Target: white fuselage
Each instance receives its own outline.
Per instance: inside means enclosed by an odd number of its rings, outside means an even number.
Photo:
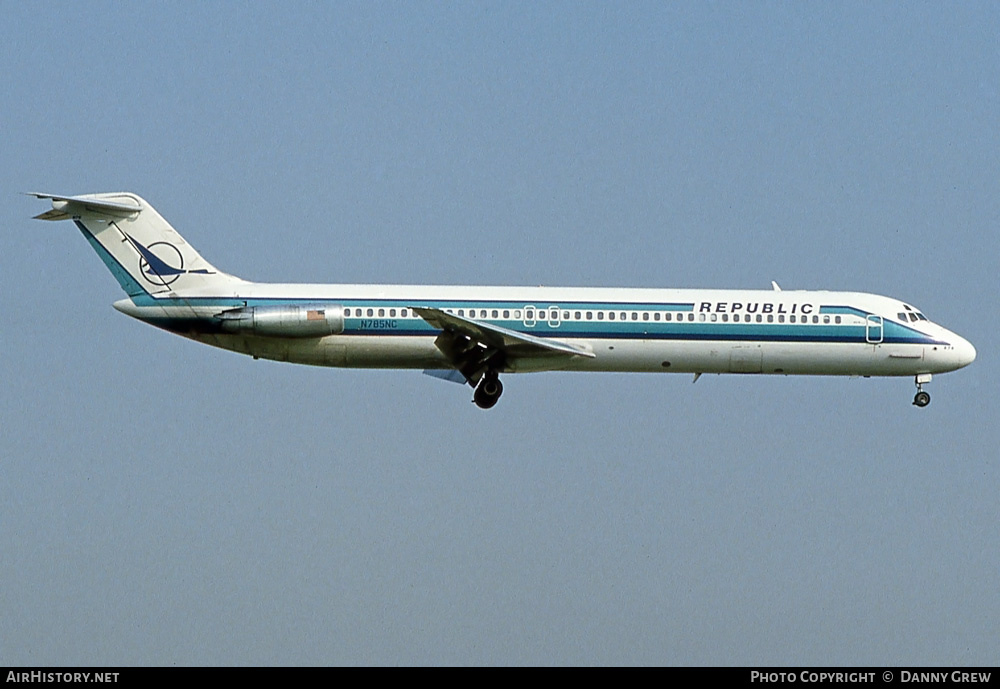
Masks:
[[[427,306],[532,336],[568,343],[592,353],[592,357],[549,357],[513,358],[504,370],[512,372],[546,370],[907,376],[951,371],[971,363],[976,351],[965,339],[928,320],[911,307],[892,298],[853,292],[590,288],[327,285],[241,283],[228,294],[212,293],[156,296],[117,302],[116,308],[135,317],[205,343],[262,358],[317,365],[346,367],[447,369],[452,366],[434,342],[439,332],[412,310]],[[321,305],[343,311],[340,331],[320,337],[261,335],[253,331],[230,333],[197,326],[214,320],[220,312],[242,306],[277,309],[294,304]]]

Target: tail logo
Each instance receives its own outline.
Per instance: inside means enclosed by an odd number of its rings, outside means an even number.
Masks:
[[[152,284],[166,286],[177,280],[179,276],[185,273],[183,257],[180,251],[172,244],[165,242],[156,242],[145,248],[136,242],[135,243],[140,252],[139,269],[143,277]]]
[[[167,286],[173,283],[182,275],[190,273],[209,274],[210,271],[204,269],[188,270],[184,269],[184,257],[180,250],[174,245],[168,242],[162,241],[155,242],[146,247],[127,234],[125,235],[139,253],[139,272],[147,282],[160,286]]]

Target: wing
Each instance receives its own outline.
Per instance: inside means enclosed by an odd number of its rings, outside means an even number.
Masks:
[[[436,308],[426,307],[410,307],[426,322],[442,331],[435,341],[436,346],[465,378],[469,384],[475,386],[485,371],[491,368],[500,370],[516,360],[583,357],[594,358],[594,353],[581,347],[557,340],[542,338],[515,331],[492,324],[455,315]]]

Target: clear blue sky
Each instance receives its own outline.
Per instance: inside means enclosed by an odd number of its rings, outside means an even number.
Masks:
[[[1000,626],[998,275],[1000,271],[1000,4],[984,3],[23,3],[4,2],[0,27],[0,215],[6,244],[0,260],[0,611],[0,664],[996,664]],[[976,344],[980,357],[969,369],[935,378],[928,409],[912,408],[913,381],[754,377],[546,374],[508,377],[503,403],[487,414],[472,406],[469,391],[413,372],[342,371],[268,363],[197,345],[133,321],[111,309],[121,290],[72,225],[31,221],[46,205],[17,192],[83,193],[120,190],[139,192],[219,268],[255,280],[765,288],[855,289],[903,298]]]

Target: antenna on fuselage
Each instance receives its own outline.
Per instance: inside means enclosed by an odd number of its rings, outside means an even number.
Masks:
[[[782,291],[780,287],[777,283],[777,282],[772,280],[771,283],[773,290],[778,292]]]

